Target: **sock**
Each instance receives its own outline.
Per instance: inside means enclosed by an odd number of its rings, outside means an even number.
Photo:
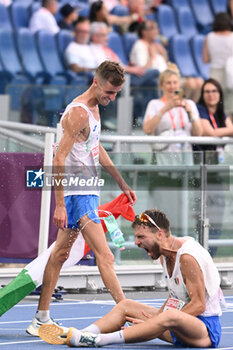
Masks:
[[[89,326],[84,328],[83,330],[82,328],[82,331],[89,332],[96,334],[100,334],[101,333],[99,327],[97,325],[93,324],[89,325]]]
[[[116,344],[125,343],[124,335],[122,330],[111,333],[103,334],[99,334],[97,344],[99,346],[104,346],[110,344]]]
[[[48,310],[37,310],[36,314],[36,318],[40,321],[43,322],[47,322],[50,318],[50,311]]]

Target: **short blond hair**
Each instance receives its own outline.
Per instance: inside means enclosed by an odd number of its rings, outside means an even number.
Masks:
[[[178,68],[176,64],[171,62],[168,62],[167,69],[159,75],[159,87],[161,88],[166,78],[171,76],[172,75],[176,75],[180,80],[180,73]]]
[[[105,61],[99,65],[96,70],[95,75],[97,77],[101,80],[110,82],[112,85],[117,87],[122,85],[123,84],[125,80],[123,67],[118,63],[113,61]]]

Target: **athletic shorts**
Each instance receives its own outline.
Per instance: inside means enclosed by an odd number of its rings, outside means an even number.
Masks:
[[[200,315],[196,317],[201,320],[206,326],[212,343],[212,347],[217,348],[221,338],[221,325],[219,320],[219,316],[212,316],[208,317],[200,316]],[[184,346],[186,347],[188,346],[184,344],[177,339],[174,335],[172,331],[170,331],[171,335],[172,336],[174,345]]]
[[[97,211],[99,202],[99,197],[95,195],[72,195],[68,196],[65,196],[65,204],[67,213],[68,221],[68,228],[77,229],[79,228],[79,221],[83,216],[87,214],[90,219],[97,223],[101,222]]]

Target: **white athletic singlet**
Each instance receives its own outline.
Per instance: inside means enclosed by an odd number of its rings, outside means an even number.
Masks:
[[[186,287],[183,280],[182,274],[180,268],[180,256],[183,254],[188,254],[194,257],[198,263],[203,273],[205,283],[206,293],[206,307],[205,311],[201,315],[206,317],[209,316],[220,316],[222,312],[220,304],[220,279],[218,271],[210,255],[206,249],[205,249],[197,242],[191,237],[187,237],[187,240],[181,247],[177,252],[175,264],[173,272],[171,277],[169,277],[166,264],[166,259],[163,255],[163,271],[164,275],[168,288],[170,296],[177,299],[181,300],[185,302],[186,305],[190,300]]]
[[[61,118],[61,124],[62,126],[62,121],[66,114],[74,107],[81,107],[87,112],[89,116],[89,120],[90,132],[87,140],[82,142],[75,142],[71,150],[67,156],[65,161],[66,171],[69,175],[67,178],[69,182],[70,180],[69,176],[71,177],[80,183],[80,179],[90,180],[89,183],[95,181],[98,176],[99,158],[99,152],[100,130],[101,129],[100,122],[95,119],[92,113],[87,106],[82,103],[76,102],[71,102],[66,108]],[[72,185],[67,186],[63,186],[65,196],[72,195],[99,195],[99,190],[90,185],[80,186],[74,186],[74,180]],[[63,134],[63,127],[62,132]]]

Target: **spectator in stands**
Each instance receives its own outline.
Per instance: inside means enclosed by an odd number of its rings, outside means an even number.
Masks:
[[[203,130],[203,136],[213,136],[218,137],[229,136],[233,136],[233,125],[231,119],[227,117],[224,111],[224,102],[222,86],[214,79],[210,78],[204,82],[201,91],[201,95],[197,105]],[[212,182],[216,175],[216,183],[218,187],[216,191],[212,190],[207,193],[207,201],[210,203],[216,203],[216,197],[219,203],[217,213],[213,212],[213,208],[211,206],[207,206],[207,216],[210,221],[210,230],[209,235],[211,239],[217,239],[221,236],[225,203],[225,198],[222,186],[223,182],[224,182],[221,176],[221,170],[215,173],[217,174],[212,173]],[[204,151],[204,163],[209,164],[217,164],[220,162],[224,161],[224,147],[221,145],[217,146],[208,144],[210,145],[194,145],[194,151]],[[210,247],[209,251],[212,256],[216,255],[217,247]],[[199,229],[199,221],[198,219],[197,229]],[[200,208],[196,209],[200,211]]]
[[[78,18],[78,14],[77,9],[72,6],[71,4],[67,3],[60,9],[60,12],[62,16],[62,18],[58,23],[60,29],[64,29],[73,31],[74,29],[74,23],[76,22]]]
[[[96,67],[96,61],[91,52],[89,43],[90,35],[90,23],[89,19],[82,16],[79,17],[75,24],[75,41],[69,44],[65,51],[65,60],[69,68],[73,71],[77,73],[90,73],[90,79],[92,76],[92,72]]]
[[[161,99],[154,99],[149,102],[145,113],[143,129],[145,133],[149,135],[166,136],[166,137],[173,136],[192,136],[190,135],[198,136],[202,135],[202,129],[198,111],[195,103],[191,100],[182,99],[182,93],[180,89],[180,78],[178,70],[174,64],[170,64],[166,70],[159,75],[159,85],[163,93]],[[164,145],[156,144],[153,150],[161,150],[173,152],[181,151],[181,144],[166,144]],[[185,151],[191,151],[192,147],[188,145]]]
[[[107,8],[110,13],[112,9],[116,6],[121,5],[128,6],[128,1],[126,0],[106,0],[104,1],[106,8],[107,6]],[[91,3],[95,2],[95,0],[93,1],[89,1],[89,3]]]
[[[30,20],[29,26],[32,32],[34,33],[40,30],[45,30],[49,31],[54,34],[55,34],[59,31],[59,27],[57,24],[55,17],[56,14],[58,9],[58,4],[57,0],[42,0],[42,7],[37,10],[32,16]]]
[[[0,4],[1,3],[6,6],[8,6],[13,2],[10,0],[0,0]]]
[[[218,13],[215,17],[213,24],[213,31],[209,33],[206,37],[203,48],[203,58],[204,62],[210,62],[210,77],[218,81],[223,88],[225,108],[225,113],[233,115],[233,104],[232,91],[228,90],[226,85],[225,72],[225,65],[227,58],[233,55],[233,34],[231,31],[232,25],[230,16],[226,13]]]
[[[128,16],[117,16],[109,13],[108,9],[105,5],[104,1],[100,0],[93,2],[90,9],[90,21],[93,22],[99,21],[100,22],[104,22],[109,26],[115,25],[118,26],[124,25],[128,25],[134,21],[137,20],[138,16],[136,13],[134,13]]]
[[[131,32],[136,32],[137,34],[139,27],[140,23],[144,21],[146,17],[145,8],[146,10],[145,1],[146,0],[136,0],[138,1],[132,0],[128,0],[128,6],[130,13],[130,14],[134,14],[134,13],[138,15],[138,18],[129,25],[127,30]]]
[[[91,25],[91,43],[90,47],[92,52],[93,57],[96,59],[96,66],[97,66],[106,60],[111,60],[120,63],[123,65],[120,61],[119,57],[117,55],[112,49],[107,46],[108,32],[108,28],[105,22],[92,22]],[[143,68],[137,66],[131,65],[125,65],[124,68],[125,72],[128,73],[134,74],[140,76],[144,75],[145,71]]]
[[[228,3],[227,9],[227,13],[228,13],[231,19],[232,27],[233,29],[233,0],[229,0]]]
[[[155,42],[156,38],[158,34],[158,28],[157,23],[151,20],[147,20],[142,22],[139,26],[138,33],[139,38],[134,44],[130,53],[130,63],[134,64],[144,68],[145,70],[150,69],[156,69],[160,71],[158,72],[163,72],[167,67],[167,61],[166,63],[167,56],[166,51],[161,44]]]
[[[228,136],[233,136],[233,124],[230,118],[225,115],[224,108],[223,92],[220,83],[214,79],[210,78],[204,82],[201,91],[201,95],[197,105],[199,112],[203,129],[203,136],[215,136],[219,137]],[[216,146],[214,144],[214,150],[216,150]]]

